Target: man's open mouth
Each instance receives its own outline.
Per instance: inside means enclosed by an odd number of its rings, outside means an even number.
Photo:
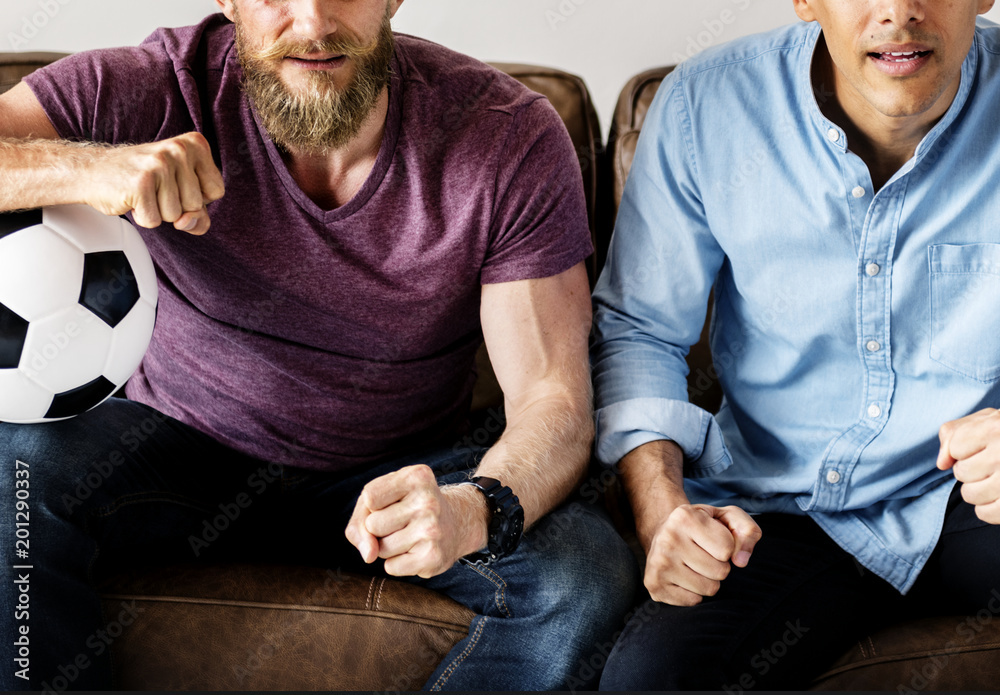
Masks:
[[[878,60],[893,63],[903,63],[917,60],[930,54],[932,51],[910,51],[906,52],[897,52],[869,53],[868,55]]]

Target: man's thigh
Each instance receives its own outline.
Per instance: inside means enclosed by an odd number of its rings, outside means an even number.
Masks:
[[[1000,526],[988,524],[976,516],[974,507],[961,498],[960,485],[956,485],[950,499],[941,537],[923,572],[906,600],[907,610],[914,615],[955,613],[973,615],[985,610],[994,615],[1000,615]]]
[[[650,601],[637,612],[618,641],[601,681],[601,689],[620,690],[675,689],[700,690],[803,689],[865,629],[891,617],[899,596],[891,586],[856,563],[807,517],[771,514],[756,517],[764,533],[746,568],[734,568],[717,594],[692,607],[677,607]]]
[[[0,424],[0,480],[11,480],[9,489],[13,491],[18,469],[28,471],[32,545],[39,557],[62,546],[70,528],[100,546],[100,561],[111,563],[120,555],[130,566],[145,560],[156,562],[168,556],[192,560],[209,549],[193,547],[192,539],[220,541],[223,533],[205,534],[205,528],[213,526],[215,515],[238,496],[260,463],[225,448],[207,436],[140,403],[113,398],[98,408],[73,419],[37,425]]]

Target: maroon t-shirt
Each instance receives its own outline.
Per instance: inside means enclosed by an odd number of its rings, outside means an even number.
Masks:
[[[226,181],[226,197],[209,206],[213,229],[199,238],[166,227],[142,232],[159,272],[160,294],[156,332],[141,366],[126,393],[252,456],[303,467],[338,470],[383,459],[456,435],[466,417],[474,376],[474,355],[482,340],[479,316],[481,284],[552,276],[570,268],[592,253],[581,176],[574,149],[558,115],[546,100],[489,66],[424,40],[398,34],[385,135],[373,171],[355,197],[337,210],[323,211],[294,183],[277,149],[256,120],[242,92],[232,24],[217,14],[192,27],[158,30],[139,47],[94,51],[71,56],[25,78],[61,136],[119,144],[150,142],[197,130],[207,137]]]

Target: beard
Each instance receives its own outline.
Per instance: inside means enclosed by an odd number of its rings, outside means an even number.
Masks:
[[[345,32],[337,37],[314,42],[279,41],[264,51],[253,51],[236,12],[235,17],[237,54],[243,71],[243,88],[272,140],[285,151],[297,150],[309,153],[321,153],[344,146],[354,138],[374,109],[383,90],[389,83],[391,60],[394,53],[394,40],[390,25],[390,12],[385,13],[377,37],[368,44]],[[355,73],[343,89],[337,88],[333,75],[323,71],[303,71],[304,88],[295,92],[284,83],[278,73],[281,62],[287,55],[326,53],[345,56],[355,64]]]

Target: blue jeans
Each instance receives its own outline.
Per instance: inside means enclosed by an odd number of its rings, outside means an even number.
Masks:
[[[422,463],[432,466],[442,484],[465,479],[481,457],[482,449],[440,449],[398,459],[360,472],[322,473],[259,461],[231,450],[203,434],[138,403],[115,399],[84,415],[64,422],[27,426],[0,424],[0,542],[3,552],[0,573],[0,685],[5,689],[106,689],[112,686],[109,639],[95,585],[118,569],[207,560],[248,559],[339,567],[346,571],[380,572],[380,566],[365,566],[342,534],[362,487],[372,479],[404,466]],[[476,612],[468,634],[441,663],[425,687],[429,689],[561,689],[591,686],[596,673],[587,663],[594,653],[608,653],[610,636],[632,603],[638,579],[632,555],[599,509],[573,501],[554,511],[526,533],[516,554],[486,567],[458,563],[446,573],[428,580],[412,577],[405,580],[442,592]],[[222,530],[208,525],[228,508],[233,520]],[[129,624],[128,606],[122,606],[121,623]]]

